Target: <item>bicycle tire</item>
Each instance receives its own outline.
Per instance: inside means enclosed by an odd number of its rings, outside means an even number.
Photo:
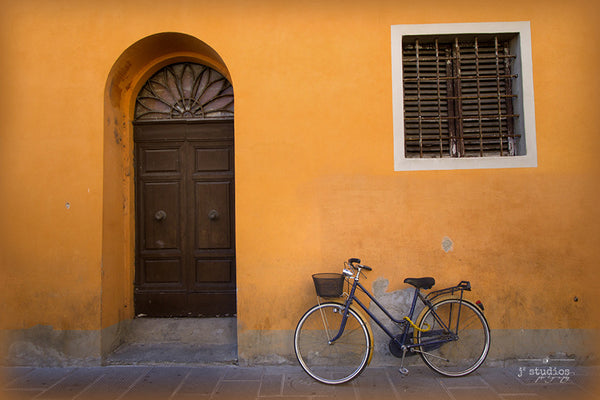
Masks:
[[[360,374],[370,361],[373,341],[366,323],[355,310],[349,310],[346,326],[341,337],[330,345],[329,340],[338,334],[345,306],[337,303],[327,302],[313,307],[307,311],[299,321],[294,334],[294,344],[296,356],[301,366],[307,374],[321,383],[333,385],[345,383],[351,380]]]
[[[416,335],[417,344],[447,339],[449,334],[435,318],[432,309],[452,331],[456,332],[458,319],[458,330],[456,339],[442,344],[431,344],[418,347],[421,357],[428,367],[445,376],[452,377],[464,376],[476,370],[485,360],[489,351],[491,340],[489,326],[485,317],[479,308],[471,302],[458,299],[446,299],[436,303],[424,313],[419,324],[420,329],[425,330],[428,324],[430,328],[424,332],[417,330]]]

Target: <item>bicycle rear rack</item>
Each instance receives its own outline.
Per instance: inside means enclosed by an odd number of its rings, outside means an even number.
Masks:
[[[463,291],[471,291],[471,285],[469,281],[462,281],[456,286],[455,286],[439,290],[433,291],[429,293],[425,296],[425,300],[431,301],[436,298],[447,294],[454,295],[454,292],[461,291],[461,299],[462,297]]]

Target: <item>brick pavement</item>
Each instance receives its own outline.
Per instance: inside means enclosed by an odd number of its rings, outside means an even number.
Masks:
[[[4,367],[0,369],[3,377],[1,399],[22,400],[27,399],[54,400],[128,400],[132,399],[159,400],[203,399],[220,400],[232,399],[249,400],[309,400],[344,399],[353,400],[376,399],[388,400],[413,399],[425,400],[490,399],[520,400],[553,399],[595,399],[598,392],[593,388],[600,377],[600,367],[573,367],[568,379],[552,379],[536,377],[533,369],[524,372],[517,367],[483,367],[469,376],[461,378],[445,378],[422,366],[411,366],[409,375],[401,376],[394,367],[368,367],[358,378],[347,384],[336,386],[323,385],[311,379],[297,366],[271,366],[249,367],[225,366],[161,366],[122,366],[50,368]]]

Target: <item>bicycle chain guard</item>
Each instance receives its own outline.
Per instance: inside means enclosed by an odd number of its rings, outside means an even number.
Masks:
[[[389,345],[388,345],[390,353],[394,356],[398,358],[402,358],[403,352],[400,345],[397,344],[396,340],[390,339]],[[432,351],[441,347],[445,343],[434,343],[430,344],[427,344],[420,347],[420,350],[425,351]],[[436,330],[434,331],[428,331],[421,334],[421,338],[424,338],[442,335],[442,330]],[[412,344],[413,332],[412,330],[409,330],[405,342],[402,344]],[[419,353],[419,351],[413,351],[407,350],[405,357],[413,356]],[[402,337],[402,333],[394,337],[399,341],[400,341]],[[417,347],[416,350],[419,350]]]
[[[401,347],[397,342],[401,341],[402,337],[402,333],[394,337],[394,339],[390,339],[388,346],[390,353],[394,356],[401,359],[403,355],[403,351]],[[407,344],[412,343],[413,331],[409,330],[404,343],[402,344]],[[405,356],[412,356],[418,353],[408,350]]]

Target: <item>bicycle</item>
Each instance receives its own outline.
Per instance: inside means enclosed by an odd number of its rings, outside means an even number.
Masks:
[[[357,377],[370,362],[373,354],[373,332],[362,311],[368,315],[390,338],[389,349],[394,356],[401,358],[400,373],[406,375],[409,371],[403,366],[406,354],[418,353],[428,367],[445,376],[454,377],[464,376],[476,370],[486,359],[490,346],[490,330],[480,301],[473,303],[463,298],[463,293],[472,289],[469,281],[462,281],[456,286],[434,291],[424,295],[420,290],[429,290],[435,285],[435,278],[406,278],[403,282],[415,287],[409,314],[399,319],[394,318],[359,281],[361,275],[373,269],[361,263],[360,259],[352,258],[345,262],[342,274],[314,274],[313,279],[317,294],[318,304],[309,309],[298,322],[294,335],[294,347],[297,359],[306,373],[319,382],[332,385],[345,383]],[[358,288],[392,321],[400,328],[401,334],[395,335],[355,296]],[[414,323],[413,319],[418,298],[425,306]],[[346,296],[345,300],[332,299]],[[349,290],[344,293],[344,283]],[[321,303],[320,298],[330,299]]]

